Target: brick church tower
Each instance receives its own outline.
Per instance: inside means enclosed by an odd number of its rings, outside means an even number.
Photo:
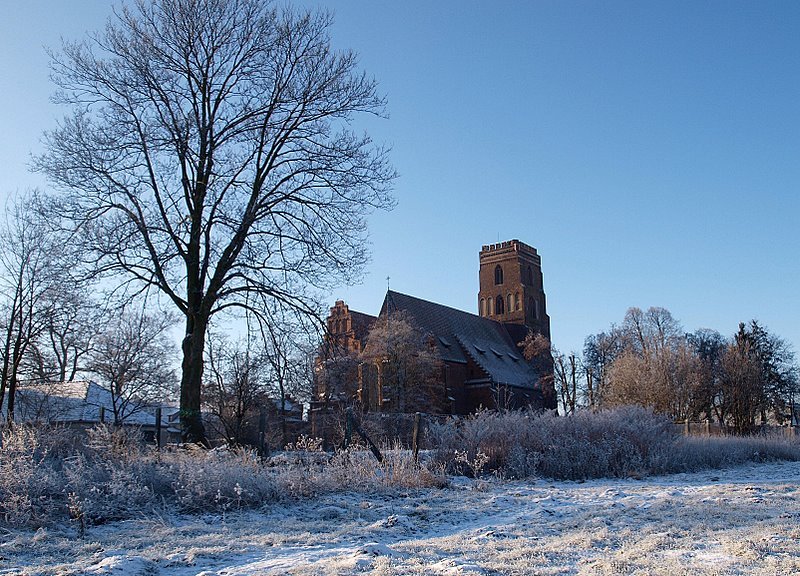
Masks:
[[[547,313],[540,256],[534,248],[515,239],[505,242],[483,246],[479,254],[480,267],[479,272],[479,292],[478,297],[479,315],[505,323],[525,326],[550,339],[550,319]]]

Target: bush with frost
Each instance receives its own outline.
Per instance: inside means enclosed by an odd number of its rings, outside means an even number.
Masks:
[[[446,465],[449,472],[471,475],[471,470],[462,464],[464,450],[470,459],[479,454],[489,455],[485,470],[510,478],[523,478],[536,475],[553,478],[575,480],[603,477],[632,477],[718,468],[756,461],[775,460],[800,460],[800,441],[782,436],[724,437],[697,437],[677,435],[672,422],[641,407],[624,406],[602,411],[580,411],[568,417],[560,417],[552,413],[538,414],[527,412],[482,412],[464,419],[431,425],[429,429],[436,459]]]

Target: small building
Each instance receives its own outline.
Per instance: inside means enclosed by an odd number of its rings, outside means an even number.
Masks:
[[[91,381],[70,381],[21,386],[16,392],[15,418],[17,422],[37,422],[67,426],[80,429],[87,429],[101,423],[115,423],[114,404],[110,391]],[[135,427],[142,433],[145,441],[155,442],[156,424],[156,405],[131,402],[120,412],[120,426]],[[161,412],[161,426],[162,442],[180,442],[180,429],[174,420],[179,410],[172,406],[163,406]]]

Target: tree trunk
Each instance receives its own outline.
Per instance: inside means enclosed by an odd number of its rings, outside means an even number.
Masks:
[[[3,352],[3,359],[2,372],[0,375],[0,412],[2,409],[8,383],[11,358],[11,342],[13,330],[13,323],[14,317],[12,314],[6,333],[6,337]]]
[[[286,413],[286,396],[283,383],[282,381],[280,384],[280,397],[281,403],[280,407],[281,417],[281,423],[282,441],[284,448],[288,443],[288,431]]]
[[[207,324],[207,319],[196,319],[189,316],[187,320],[187,332],[182,344],[182,351],[183,355],[180,400],[180,417],[183,442],[194,442],[210,448],[202,421],[201,412],[201,393],[204,359],[204,347]]]

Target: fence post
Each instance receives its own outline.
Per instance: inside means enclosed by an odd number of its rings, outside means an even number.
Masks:
[[[421,412],[416,412],[414,416],[412,432],[412,449],[413,455],[415,462],[418,461],[419,443],[420,422],[421,418]]]
[[[266,441],[266,437],[267,415],[266,409],[262,408],[259,414],[259,451],[262,456],[263,457],[268,455],[268,446]]]
[[[353,416],[351,408],[347,408],[346,413],[345,425],[345,429],[343,443],[343,449],[346,450],[349,446],[351,442],[352,438]]]
[[[161,419],[162,415],[162,411],[161,407],[156,407],[155,412],[155,432],[156,446],[158,451],[160,451],[162,444],[161,436],[162,430]]]

